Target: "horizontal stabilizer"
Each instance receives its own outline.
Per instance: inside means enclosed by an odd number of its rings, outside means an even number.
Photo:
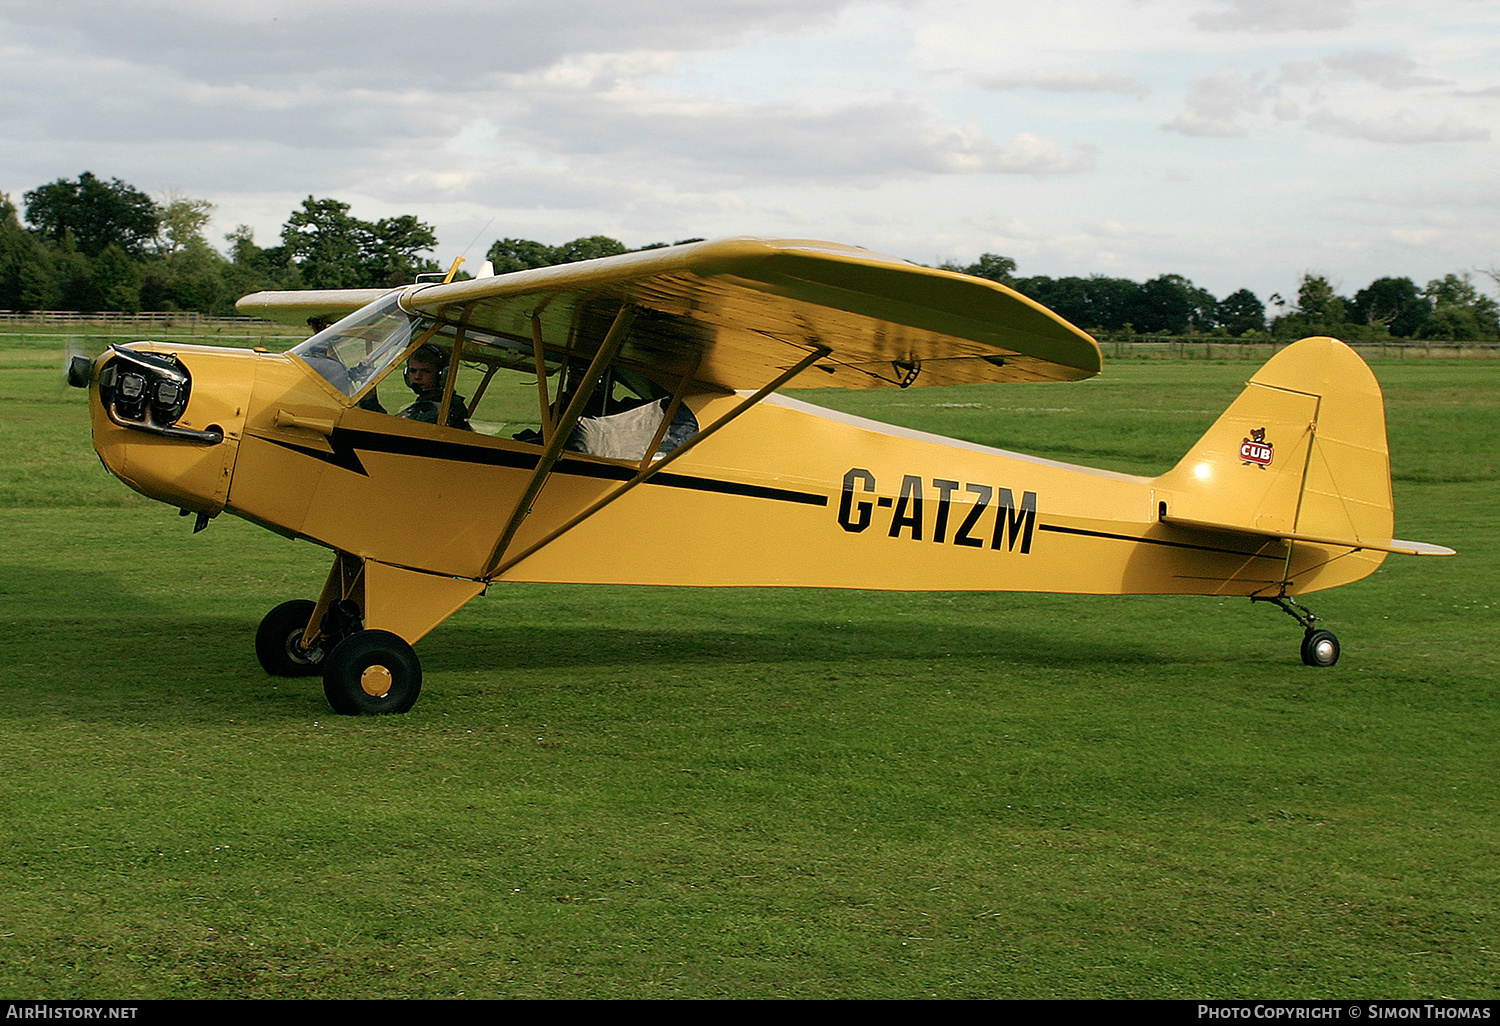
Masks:
[[[1442,546],[1428,543],[1393,539],[1388,542],[1378,542],[1347,537],[1329,536],[1260,528],[1250,529],[1243,525],[1191,520],[1169,516],[1163,518],[1163,522],[1181,526],[1259,536],[1355,550],[1366,550],[1407,555],[1455,555],[1455,550]]]

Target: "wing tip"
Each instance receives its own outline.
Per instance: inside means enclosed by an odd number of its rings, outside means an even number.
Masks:
[[[1456,555],[1456,550],[1443,546],[1429,543],[1392,539],[1391,544],[1392,551],[1402,554],[1425,556],[1439,556]]]

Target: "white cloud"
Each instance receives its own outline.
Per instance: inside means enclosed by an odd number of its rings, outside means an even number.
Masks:
[[[1201,28],[1214,31],[1267,31],[1330,30],[1346,27],[1354,20],[1354,0],[1215,0],[1227,6],[1228,10],[1194,15],[1193,20]]]
[[[1404,109],[1391,114],[1367,118],[1358,118],[1321,111],[1314,112],[1307,119],[1309,126],[1318,131],[1334,135],[1387,144],[1410,144],[1476,142],[1488,141],[1492,135],[1488,129],[1460,123],[1452,119],[1435,122]]]
[[[928,262],[998,251],[1023,259],[1027,273],[1151,276],[1176,270],[1210,287],[1258,289],[1289,252],[1356,254],[1343,276],[1354,282],[1367,270],[1418,277],[1491,262],[1500,219],[1493,194],[1494,139],[1500,134],[1500,9],[1474,0],[1424,0],[1421,5],[1325,0],[703,0],[551,0],[458,0],[418,10],[404,0],[281,0],[0,3],[0,190],[14,194],[85,168],[156,194],[171,186],[219,203],[219,228],[251,222],[267,241],[308,193],[348,200],[365,219],[411,212],[436,225],[445,244],[464,245],[494,216],[493,234],[560,240],[603,231],[631,244],[698,235],[739,233],[813,235],[863,244]],[[1370,194],[1404,195],[1431,184],[1430,215],[1454,214],[1452,236],[1398,246],[1403,266],[1384,266],[1397,234],[1449,230],[1395,215],[1376,224],[1355,215]]]
[[[736,0],[732,2],[684,4],[673,0],[633,0],[627,5],[608,0],[449,0],[438,7],[418,8],[403,0],[362,0],[358,3],[248,1],[210,5],[197,0],[156,0],[127,4],[104,0],[73,0],[65,4],[8,3],[2,14],[12,33],[50,40],[55,45],[134,60],[148,53],[152,64],[203,80],[269,83],[289,76],[386,89],[398,82],[459,92],[485,83],[491,75],[551,66],[568,53],[644,50],[702,50],[733,45],[750,33],[791,31],[825,23],[855,0]]]
[[[1386,89],[1399,90],[1422,86],[1443,85],[1443,80],[1415,74],[1418,67],[1416,62],[1399,53],[1362,50],[1352,50],[1324,58],[1323,63],[1331,69],[1377,84]]]
[[[1259,75],[1243,76],[1233,72],[1196,77],[1193,81],[1186,100],[1186,109],[1164,127],[1188,136],[1239,137],[1247,135],[1248,131],[1241,120],[1244,116],[1258,112],[1267,96]]]
[[[1492,132],[1484,123],[1495,119],[1479,105],[1462,105],[1451,91],[1446,96],[1434,91],[1446,81],[1423,73],[1421,64],[1399,52],[1351,48],[1316,60],[1283,60],[1274,76],[1259,72],[1224,72],[1194,77],[1181,110],[1164,128],[1188,136],[1231,138],[1264,134],[1279,127],[1301,128],[1320,134],[1390,144],[1486,141]],[[1392,93],[1405,93],[1404,106],[1395,108]]]
[[[1091,170],[1095,167],[1098,148],[1091,144],[1079,142],[1068,148],[1029,133],[1019,133],[1006,144],[998,147],[988,143],[983,162],[976,170],[1016,174],[1020,173],[1037,175],[1068,174]]]
[[[1022,131],[1002,145],[976,124],[953,125],[922,105],[900,100],[871,99],[843,104],[805,104],[783,101],[758,103],[639,90],[599,93],[569,90],[533,92],[509,122],[525,145],[574,159],[608,153],[610,160],[628,167],[689,175],[728,186],[773,181],[843,179],[857,185],[894,177],[984,173],[1051,175],[1089,170],[1095,163],[1095,151],[1085,144],[1063,145]]]
[[[1032,89],[1061,93],[1110,93],[1141,97],[1149,95],[1150,89],[1132,76],[1097,70],[1047,70],[1043,69],[1016,73],[977,73],[970,76],[972,81],[986,89],[1001,91],[1023,89]]]

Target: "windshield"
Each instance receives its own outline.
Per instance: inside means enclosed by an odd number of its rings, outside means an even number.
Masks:
[[[351,314],[296,346],[291,351],[347,396],[355,395],[407,349],[418,322],[400,307],[398,290]]]

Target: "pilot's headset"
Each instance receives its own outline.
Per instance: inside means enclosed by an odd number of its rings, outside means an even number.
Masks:
[[[406,364],[403,368],[403,379],[408,388],[413,388],[410,376],[410,361],[414,358],[422,358],[424,362],[432,362],[438,370],[435,388],[440,389],[444,388],[448,371],[448,355],[440,347],[433,343],[425,343],[417,348],[408,358]]]

